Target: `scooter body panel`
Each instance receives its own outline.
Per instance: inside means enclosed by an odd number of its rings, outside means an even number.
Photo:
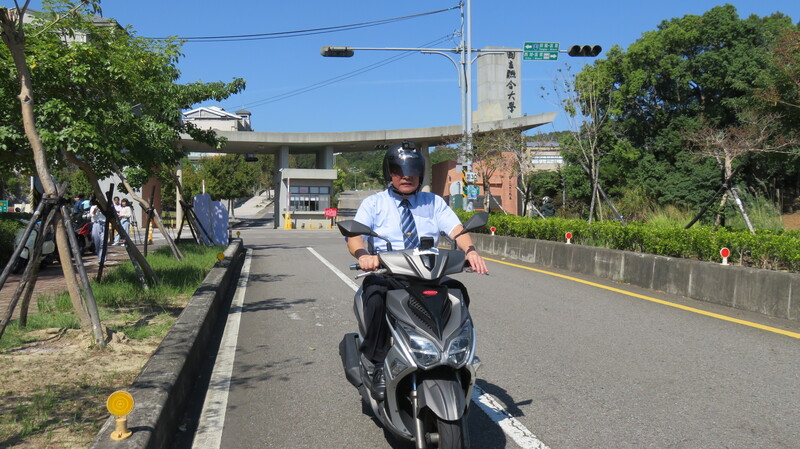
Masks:
[[[405,289],[389,290],[386,298],[387,315],[392,341],[384,363],[384,373],[386,380],[385,401],[376,402],[368,392],[371,387],[373,368],[365,357],[359,356],[359,376],[355,375],[356,355],[346,356],[343,347],[347,343],[350,352],[356,352],[362,340],[365,327],[363,301],[360,288],[354,297],[354,311],[359,322],[360,334],[347,334],[339,347],[348,381],[365,392],[364,399],[384,426],[397,437],[411,441],[415,440],[414,429],[414,412],[408,413],[410,388],[416,389],[419,397],[417,414],[426,409],[442,419],[450,421],[459,419],[466,414],[474,384],[477,359],[474,355],[474,337],[468,364],[459,369],[447,366],[443,358],[428,370],[440,370],[434,378],[428,378],[430,372],[420,368],[406,342],[407,338],[398,327],[403,323],[429,339],[443,354],[448,341],[460,331],[470,316],[459,291],[451,291],[439,285],[439,294],[449,305],[439,308],[447,311],[447,318],[439,323],[440,330],[431,328],[431,320],[420,317],[420,312],[413,309],[420,307],[420,300]],[[441,370],[448,374],[443,379]],[[412,381],[417,383],[413,388]],[[462,377],[468,380],[462,382]]]
[[[461,418],[467,410],[467,400],[464,396],[464,392],[461,382],[457,379],[424,379],[418,387],[419,401],[420,408],[429,408],[435,415],[444,420],[449,421],[454,421]]]

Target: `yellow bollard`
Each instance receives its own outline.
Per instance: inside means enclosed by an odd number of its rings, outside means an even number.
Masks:
[[[291,214],[287,214],[289,213],[285,214],[284,215],[284,223],[285,221],[284,229],[292,229],[291,216]]]
[[[111,435],[111,439],[116,441],[125,439],[131,436],[132,432],[127,427],[127,415],[131,412],[134,407],[134,399],[128,392],[122,391],[116,391],[110,395],[107,401],[107,408],[111,414],[115,416],[115,430]]]

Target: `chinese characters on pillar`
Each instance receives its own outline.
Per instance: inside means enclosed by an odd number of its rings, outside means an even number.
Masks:
[[[506,73],[506,84],[507,104],[506,108],[508,111],[507,117],[511,118],[515,116],[514,111],[518,108],[517,101],[518,84],[519,80],[517,67],[516,52],[511,51],[506,52],[508,61]]]

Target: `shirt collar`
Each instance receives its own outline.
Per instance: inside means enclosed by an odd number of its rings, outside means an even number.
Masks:
[[[404,198],[401,197],[394,192],[391,188],[387,189],[388,192],[391,198],[395,201],[395,205],[399,207],[399,206],[401,202]],[[416,192],[412,194],[407,198],[409,202],[412,207],[415,206],[417,195],[418,192]]]

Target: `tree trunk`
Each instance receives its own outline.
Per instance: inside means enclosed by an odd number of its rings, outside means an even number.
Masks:
[[[20,86],[20,92],[18,96],[20,103],[24,130],[32,149],[36,169],[44,190],[44,196],[52,198],[58,198],[57,190],[51,176],[42,142],[35,125],[34,102],[32,83],[24,52],[25,38],[21,25],[22,17],[15,18],[13,10],[2,8],[0,12],[0,28],[2,28],[2,40],[8,48],[11,54],[15,65]],[[84,308],[72,265],[70,248],[66,230],[61,219],[56,222],[56,238],[61,266],[64,272],[67,289],[73,306],[81,324],[81,329],[88,330],[91,324],[88,314]]]
[[[184,256],[178,248],[171,236],[167,232],[158,214],[152,214],[153,221],[164,237],[171,249],[176,259],[182,260]],[[139,203],[148,211],[152,209],[150,202],[143,199],[134,194],[132,188],[126,179],[118,169],[116,173],[120,178],[133,199]],[[150,231],[147,228],[145,232]],[[149,238],[149,234],[145,238]]]
[[[68,152],[64,152],[66,159],[71,163],[79,168],[86,174],[92,188],[99,204],[102,209],[110,212],[113,217],[112,221],[121,238],[124,238],[127,243],[126,250],[131,260],[140,266],[144,275],[149,282],[153,283],[157,283],[157,276],[145,258],[128,235],[119,224],[119,220],[114,209],[106,203],[105,194],[100,187],[98,178],[90,166],[76,157],[73,153]],[[131,192],[130,186],[128,191]]]
[[[37,281],[40,268],[40,259],[43,246],[47,232],[46,231],[53,222],[56,215],[56,208],[51,206],[47,216],[41,223],[33,249],[29,251],[28,266],[25,271],[27,275],[29,269],[30,271],[29,277],[26,281],[26,287],[22,297],[22,301],[20,305],[19,322],[19,327],[26,327],[29,307],[32,297],[34,287]]]
[[[730,190],[726,189],[722,196],[716,216],[714,225],[714,229],[717,229],[722,223],[724,212],[724,208],[728,198],[729,191]]]
[[[733,198],[740,211],[749,230],[753,234],[755,234],[755,231],[748,214],[742,201],[739,196],[737,191],[735,188],[731,188],[730,191]]]
[[[589,214],[588,221],[590,223],[592,222],[594,217],[596,204],[596,199],[597,195],[596,190],[597,185],[592,178],[592,190],[591,197]]]

